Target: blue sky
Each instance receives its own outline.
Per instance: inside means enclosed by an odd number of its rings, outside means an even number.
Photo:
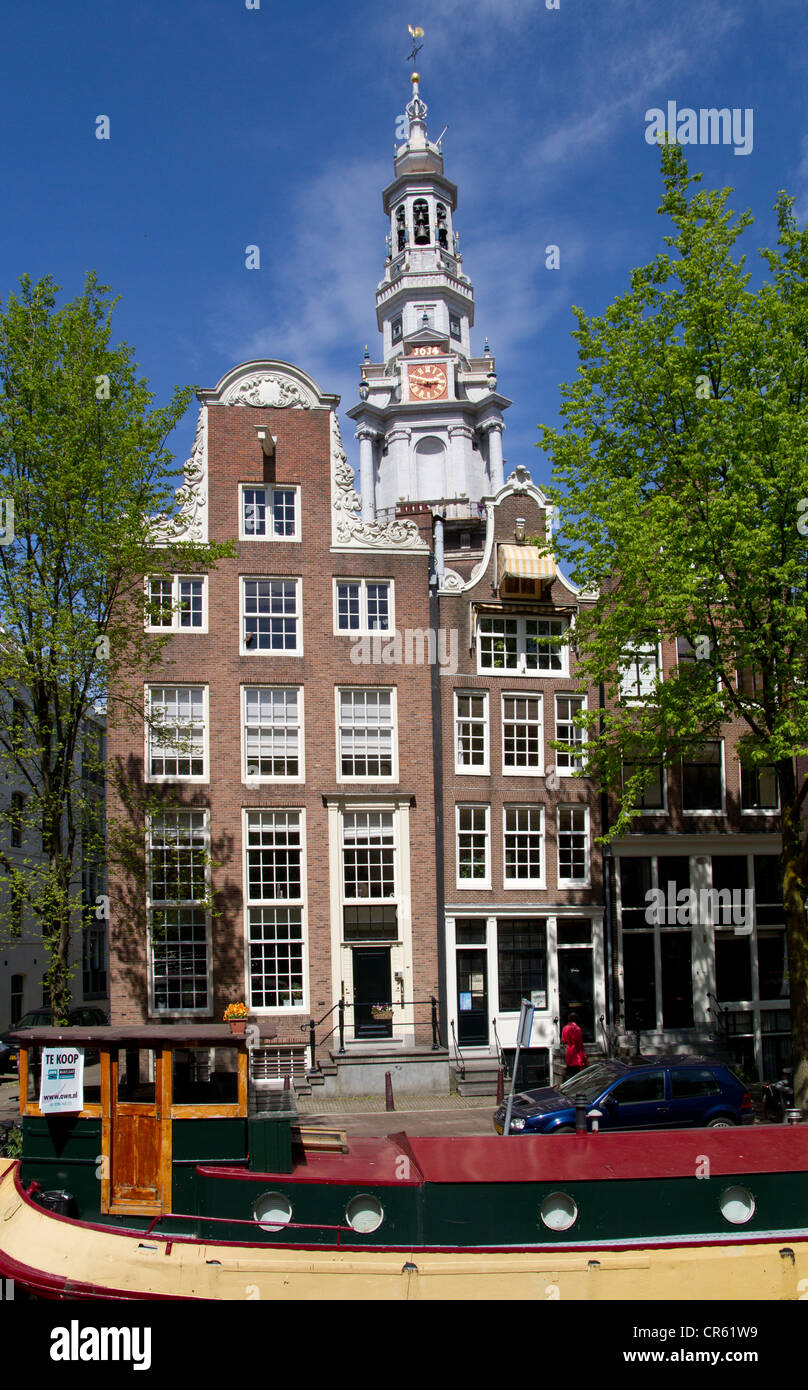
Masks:
[[[772,206],[781,187],[796,195],[799,216],[808,217],[808,8],[805,0],[563,0],[551,11],[544,0],[415,0],[408,10],[357,0],[349,4],[230,0],[40,0],[3,9],[4,75],[1,94],[4,213],[0,227],[0,297],[4,300],[21,273],[51,274],[71,298],[91,268],[122,297],[114,322],[162,402],[177,382],[210,387],[235,363],[263,355],[296,362],[347,407],[355,403],[363,346],[378,356],[373,293],[383,271],[385,223],[379,194],[391,177],[395,125],[409,95],[408,21],[427,31],[418,64],[432,139],[448,124],[443,143],[447,174],[460,186],[455,226],[476,296],[475,351],[490,337],[502,392],[513,399],[503,443],[510,468],[524,462],[540,484],[550,475],[536,444],[538,423],[557,421],[560,382],[575,375],[572,304],[596,314],[628,285],[630,270],[655,256],[667,227],[656,214],[660,190],[658,153],[645,139],[647,109],[666,106],[752,108],[755,140],[749,155],[734,155],[732,145],[698,145],[685,151],[707,187],[732,185],[731,207],[751,207],[757,221],[743,244],[751,251],[776,239]],[[180,462],[191,449],[193,419],[171,441]],[[245,269],[245,247],[260,246],[261,270]],[[560,270],[545,268],[545,246],[560,247]],[[110,140],[96,140],[96,117],[110,118]],[[358,449],[343,418],[343,438],[354,463]]]

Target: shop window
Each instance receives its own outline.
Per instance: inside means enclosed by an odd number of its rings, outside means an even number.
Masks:
[[[660,941],[661,951],[662,996],[663,1028],[693,1027],[692,939],[690,932],[662,932]]]
[[[786,944],[784,931],[758,931],[758,956],[759,998],[764,999],[776,999],[789,996],[789,990],[787,971]]]
[[[751,938],[731,932],[718,932],[715,939],[716,995],[719,1002],[751,1000],[752,995]]]
[[[646,927],[649,923],[646,913],[650,903],[649,894],[652,888],[652,858],[631,858],[620,858],[620,869],[622,924],[624,930],[628,930]]]
[[[754,855],[754,880],[756,911],[757,926],[782,925],[784,921],[783,886],[778,854]]]
[[[547,982],[546,922],[542,920],[524,919],[500,919],[497,923],[497,941],[499,984],[499,1002],[501,1012],[519,1012],[523,998],[530,999],[533,992],[546,992]]]
[[[623,952],[625,999],[625,1022],[628,1030],[648,1030],[656,1027],[655,969],[654,956],[654,935],[650,932],[637,932],[623,937]]]

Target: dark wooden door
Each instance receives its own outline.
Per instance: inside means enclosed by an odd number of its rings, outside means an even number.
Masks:
[[[457,949],[458,1014],[458,1043],[469,1045],[486,1045],[489,1039],[487,980],[487,950]]]
[[[390,951],[388,947],[369,947],[354,947],[352,952],[353,962],[354,1031],[357,1038],[378,1039],[392,1037],[392,1020],[374,1020],[372,1013],[373,1004],[391,1004],[391,982]]]

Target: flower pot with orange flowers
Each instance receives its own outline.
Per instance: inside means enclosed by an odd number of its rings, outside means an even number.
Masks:
[[[223,1016],[224,1020],[228,1023],[232,1034],[238,1036],[243,1036],[246,1031],[247,1021],[249,1017],[249,1010],[243,1002],[237,1002],[227,1006]]]

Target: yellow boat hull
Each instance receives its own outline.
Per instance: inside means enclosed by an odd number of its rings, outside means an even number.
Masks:
[[[4,1273],[46,1298],[79,1298],[245,1300],[471,1300],[526,1299],[576,1301],[593,1300],[795,1300],[808,1297],[808,1241],[777,1239],[748,1244],[694,1245],[571,1252],[434,1253],[419,1251],[315,1252],[290,1248],[262,1249],[121,1233],[60,1218],[28,1201],[15,1184],[16,1163],[0,1159],[0,1265]]]

